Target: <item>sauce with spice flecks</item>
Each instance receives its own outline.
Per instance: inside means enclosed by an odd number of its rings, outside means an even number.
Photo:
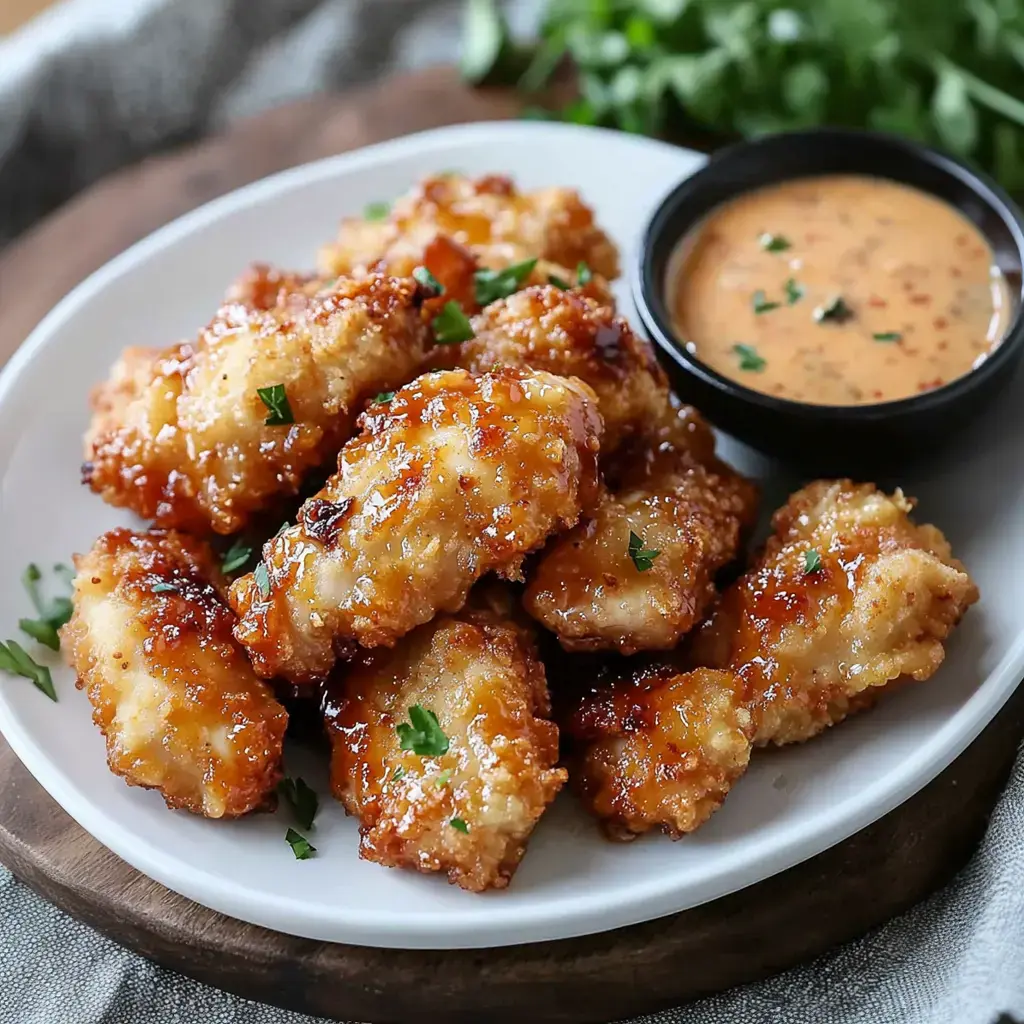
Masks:
[[[840,175],[798,179],[747,193],[712,211],[681,243],[670,266],[668,284],[675,327],[691,353],[718,372],[757,391],[787,399],[825,405],[861,405],[904,398],[943,386],[979,365],[1002,340],[1015,312],[1012,295],[985,238],[961,213],[935,196],[895,182],[866,176]]]

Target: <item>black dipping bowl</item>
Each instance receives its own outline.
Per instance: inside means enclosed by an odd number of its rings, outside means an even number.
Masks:
[[[677,392],[723,430],[761,450],[821,474],[849,474],[856,470],[882,472],[893,464],[930,455],[980,413],[1010,379],[1024,349],[1021,270],[1024,259],[1024,215],[1004,191],[991,180],[949,156],[912,141],[884,134],[838,129],[820,129],[774,135],[736,144],[715,154],[706,166],[675,188],[654,212],[645,232],[633,278],[634,297],[642,324],[660,349],[661,359]],[[962,377],[932,391],[899,400],[856,406],[815,405],[765,395],[718,373],[687,351],[674,328],[665,295],[671,259],[678,244],[712,209],[745,192],[788,180],[816,175],[853,173],[889,179],[933,194],[961,211],[986,237],[1018,305],[1007,334],[988,359]]]

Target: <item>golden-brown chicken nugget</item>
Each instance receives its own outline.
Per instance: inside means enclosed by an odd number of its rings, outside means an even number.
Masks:
[[[663,415],[669,400],[667,379],[649,343],[637,336],[614,311],[576,291],[565,291],[553,286],[534,286],[490,304],[473,319],[474,338],[459,345],[437,349],[437,358],[479,373],[501,366],[526,367],[581,379],[595,391],[604,423],[602,458],[619,449],[624,441]]]
[[[882,688],[899,679],[927,680],[944,658],[943,642],[978,595],[977,588],[939,530],[930,525],[917,525],[908,517],[913,505],[899,490],[889,497],[870,484],[821,480],[795,493],[773,517],[774,531],[752,569],[724,594],[720,608],[695,638],[690,656],[695,663],[730,668],[744,678],[756,727],[755,743],[783,744],[807,740],[854,711],[870,705]]]
[[[362,418],[363,433],[344,446],[337,471],[319,494],[302,505],[297,523],[266,544],[260,566],[232,586],[231,601],[240,618],[236,633],[263,677],[281,675],[296,683],[325,677],[340,650],[394,644],[396,640],[440,611],[460,610],[473,583],[489,571],[516,580],[524,558],[557,530],[573,526],[596,492],[601,422],[593,392],[581,382],[540,372],[505,369],[478,377],[461,370],[426,374],[367,411]]]
[[[570,698],[567,713],[558,717],[572,750],[569,764],[570,778],[588,810],[598,818],[610,839],[627,840],[656,827],[676,838],[701,826],[721,805],[733,784],[746,769],[751,751],[751,716],[744,704],[743,682],[733,673],[702,669],[682,674],[668,666],[649,666],[632,674],[602,681]]]
[[[418,264],[426,264],[457,299],[465,301],[467,310],[475,307],[468,281],[451,254],[431,253],[428,248],[441,236],[464,250],[480,267],[498,270],[534,258],[559,266],[540,268],[543,274],[567,274],[566,283],[575,284],[574,268],[583,262],[593,274],[612,280],[618,275],[618,253],[613,243],[595,223],[592,210],[584,204],[576,191],[565,188],[547,188],[521,194],[507,176],[488,176],[474,180],[461,174],[431,176],[393,204],[384,218],[349,218],[342,222],[337,242],[321,251],[320,267],[325,275],[356,275],[375,270],[405,276]]]
[[[288,716],[265,683],[258,679],[232,636],[234,617],[222,600],[225,586],[215,556],[206,544],[174,532],[137,533],[119,528],[100,537],[88,554],[77,557],[73,616],[61,632],[66,654],[93,706],[94,720],[106,738],[109,769],[132,785],[158,789],[169,806],[213,818],[235,817],[269,804],[281,775],[282,744]]]
[[[277,305],[263,310],[258,287],[242,302],[225,305],[197,340],[156,354],[130,348],[93,397],[95,415],[87,437],[83,479],[110,504],[128,508],[161,526],[227,534],[242,528],[254,514],[297,491],[306,474],[330,460],[352,432],[356,417],[367,397],[405,382],[419,367],[430,344],[429,329],[421,314],[422,290],[414,281],[376,277],[336,282],[330,291],[296,303],[276,294]]]
[[[645,444],[629,446],[634,460],[630,469],[621,469],[619,490],[603,494],[596,507],[576,528],[553,541],[533,568],[524,597],[525,610],[556,635],[566,651],[616,650],[623,654],[671,649],[699,622],[715,597],[714,576],[737,555],[743,531],[753,523],[756,513],[757,488],[714,458],[709,468],[693,459],[690,448],[678,449],[667,443],[656,450]],[[692,421],[692,416],[679,417],[679,428]]]
[[[426,872],[446,872],[450,881],[472,891],[506,887],[524,853],[530,832],[565,781],[566,773],[557,767],[559,733],[550,721],[544,671],[524,630],[490,612],[469,608],[456,617],[443,615],[404,637],[394,649],[366,654],[349,666],[340,667],[325,697],[325,717],[332,745],[331,780],[333,793],[360,822],[362,857],[389,866],[407,867]]]

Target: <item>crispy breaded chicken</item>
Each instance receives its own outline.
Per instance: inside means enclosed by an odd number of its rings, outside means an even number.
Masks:
[[[288,716],[265,683],[258,679],[232,635],[234,617],[223,601],[225,583],[211,549],[204,543],[174,532],[137,533],[121,528],[101,536],[87,555],[75,557],[74,615],[62,631],[64,650],[94,708],[94,720],[106,739],[109,768],[132,785],[160,790],[168,806],[212,818],[235,817],[273,804],[275,787],[281,776],[282,745]]]
[[[751,714],[744,705],[743,682],[733,673],[703,669],[682,674],[670,667],[654,665],[599,681],[569,697],[566,713],[558,718],[570,746],[569,770],[572,783],[589,811],[601,821],[603,829],[611,839],[627,840],[656,827],[676,838],[701,826],[722,804],[732,785],[746,769],[751,751]]]
[[[261,565],[233,585],[230,600],[241,618],[235,632],[263,677],[281,675],[296,683],[325,677],[340,650],[392,644],[440,611],[460,610],[474,581],[489,572],[517,579],[525,555],[539,547],[555,531],[573,526],[596,492],[601,422],[593,393],[584,383],[543,373],[508,369],[476,377],[463,370],[426,374],[363,414],[363,433],[342,449],[338,472],[300,511],[297,523],[266,544]]]
[[[239,304],[251,309],[267,311],[280,307],[289,307],[299,314],[307,308],[308,300],[327,287],[327,282],[313,274],[283,270],[264,263],[254,263],[229,288],[224,297],[224,304]]]
[[[908,515],[914,505],[898,490],[889,497],[870,484],[821,480],[795,493],[773,517],[774,532],[751,570],[726,592],[715,615],[696,637],[690,656],[695,663],[732,668],[746,681],[758,744],[802,742],[871,702],[889,684],[899,679],[927,680],[944,658],[943,642],[978,595],[977,588],[938,528],[915,524]]]
[[[595,225],[593,214],[573,189],[548,188],[525,194],[518,192],[509,178],[492,175],[475,180],[454,174],[430,177],[394,203],[386,217],[377,219],[350,218],[343,220],[337,241],[321,252],[320,265],[323,275],[358,275],[373,271],[406,276],[418,265],[426,265],[446,289],[447,298],[458,300],[469,313],[479,308],[473,293],[473,273],[482,268],[498,270],[534,258],[539,261],[528,283],[546,283],[552,274],[570,285],[579,284],[575,268],[583,261],[595,277],[583,288],[598,298],[609,298],[606,280],[618,276],[618,253],[612,241]]]
[[[421,314],[422,290],[413,280],[373,277],[358,281],[342,280],[314,299],[288,292],[274,294],[275,305],[261,309],[274,285],[239,285],[244,302],[225,304],[196,341],[155,353],[130,348],[93,396],[94,418],[86,439],[83,479],[110,504],[128,508],[161,526],[226,534],[242,528],[254,514],[297,491],[306,474],[332,458],[353,430],[355,418],[367,398],[405,382],[418,368],[430,343],[429,330]],[[281,387],[288,407],[276,424],[261,389],[271,400]]]
[[[530,833],[567,778],[558,767],[558,731],[550,721],[544,670],[525,631],[490,611],[467,608],[457,616],[442,615],[404,637],[394,649],[368,653],[348,667],[340,666],[323,702],[332,747],[331,783],[334,794],[360,822],[362,857],[388,866],[447,873],[450,881],[472,891],[506,887],[524,854]],[[398,726],[418,722],[418,714],[435,715],[440,732],[429,754],[403,748]]]
[[[673,428],[684,438],[685,448],[666,442],[655,449],[649,442],[628,446],[617,490],[604,492],[593,512],[573,530],[554,540],[534,567],[523,599],[526,610],[556,635],[564,648],[571,651],[616,650],[623,654],[671,649],[700,621],[715,595],[715,575],[737,555],[743,531],[753,523],[756,513],[756,487],[713,457],[709,467],[694,459],[694,452],[706,452],[701,430],[688,431],[694,423],[694,412],[681,410]]]
[[[582,379],[596,392],[605,428],[602,443],[602,457],[620,448],[624,440],[665,415],[669,398],[667,379],[649,343],[637,336],[613,310],[579,293],[550,286],[531,287],[495,302],[473,318],[474,338],[456,346],[438,348],[437,358],[479,373],[499,366],[524,367]]]

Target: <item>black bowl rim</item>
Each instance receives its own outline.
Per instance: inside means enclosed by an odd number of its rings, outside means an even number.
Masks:
[[[688,351],[676,333],[666,304],[661,300],[665,284],[654,280],[653,254],[656,242],[665,234],[675,208],[710,181],[723,162],[740,160],[757,147],[787,139],[795,143],[816,141],[859,142],[878,148],[880,152],[897,150],[959,180],[1000,217],[1013,237],[1021,264],[1024,269],[1024,213],[996,181],[947,153],[915,140],[883,132],[834,127],[825,127],[770,134],[737,142],[713,153],[705,165],[670,189],[650,216],[643,232],[632,276],[632,290],[637,312],[656,342],[678,365],[710,387],[765,410],[808,419],[876,421],[920,415],[955,402],[1010,366],[1024,342],[1024,284],[1018,297],[1016,312],[1002,340],[990,357],[961,376],[934,390],[890,401],[855,405],[834,405],[803,402],[765,394],[717,372]],[[794,180],[819,174],[810,166],[806,175],[796,173],[777,180]],[[774,182],[766,180],[764,184],[737,190],[737,196]],[[876,176],[896,181],[881,165]],[[708,205],[705,215],[724,202]],[[674,240],[678,243],[685,231]]]

